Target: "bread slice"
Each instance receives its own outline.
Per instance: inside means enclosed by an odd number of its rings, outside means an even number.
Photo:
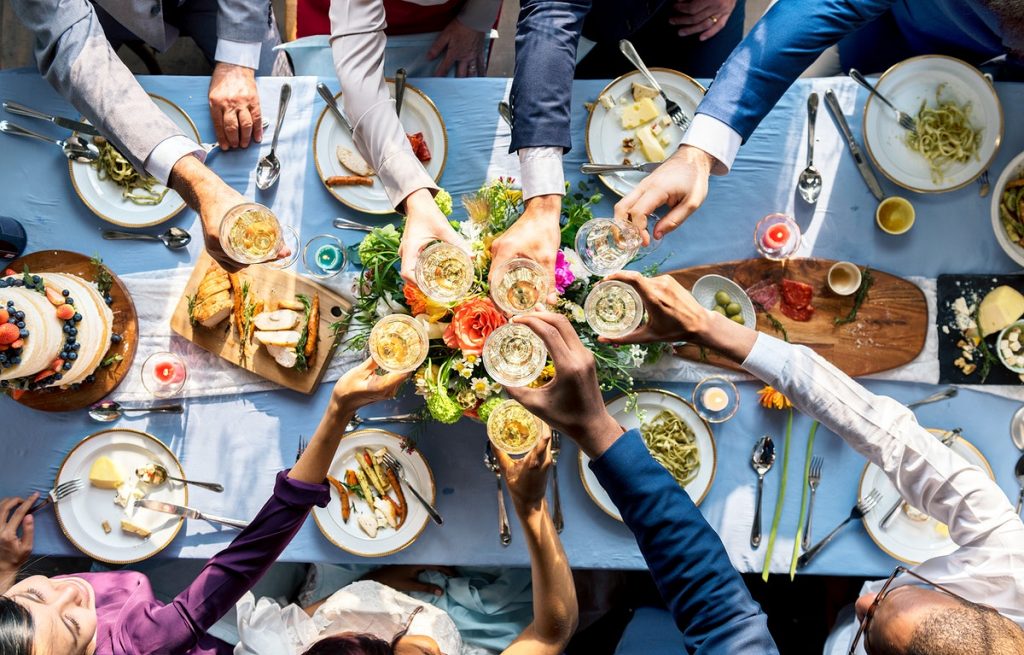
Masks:
[[[338,146],[336,150],[336,155],[342,166],[358,176],[373,176],[375,172],[360,154],[343,146]]]

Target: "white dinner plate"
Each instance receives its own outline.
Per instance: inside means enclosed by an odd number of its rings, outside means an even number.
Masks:
[[[429,519],[427,512],[408,489],[407,484],[413,484],[422,497],[435,504],[436,491],[432,472],[419,451],[406,452],[403,448],[405,437],[379,429],[366,429],[351,432],[344,437],[329,470],[329,475],[343,482],[346,470],[356,470],[358,466],[355,457],[365,449],[375,452],[384,446],[403,466],[407,483],[402,485],[409,511],[405,523],[396,530],[389,527],[380,529],[376,537],[371,539],[357,524],[357,513],[369,511],[366,504],[353,494],[352,498],[354,505],[348,522],[344,522],[341,513],[340,495],[331,486],[331,499],[327,507],[313,507],[313,517],[324,536],[332,543],[344,551],[365,557],[382,557],[403,550],[414,542],[423,531]]]
[[[147,539],[121,532],[120,522],[124,515],[124,509],[113,502],[117,491],[97,488],[88,483],[91,466],[98,457],[106,456],[113,460],[126,474],[150,462],[162,464],[171,476],[187,479],[177,457],[159,440],[148,433],[126,429],[110,429],[88,436],[73,448],[59,468],[54,486],[78,478],[84,482],[83,489],[55,504],[55,515],[62,530],[71,543],[89,557],[111,564],[127,564],[147,559],[164,549],[177,535],[183,523],[182,518],[137,508],[131,521],[150,530],[151,534]],[[145,498],[187,506],[188,494],[185,484],[169,481],[152,489]],[[106,535],[101,524],[108,521],[112,531]]]
[[[873,162],[885,176],[898,185],[910,190],[925,193],[944,192],[960,188],[972,182],[986,170],[997,153],[1003,135],[1003,111],[993,86],[977,69],[958,59],[940,55],[925,55],[905,60],[891,67],[876,81],[876,88],[897,107],[915,118],[923,101],[934,108],[938,86],[946,84],[941,97],[972,105],[969,119],[974,128],[982,128],[981,143],[976,157],[965,163],[950,164],[939,184],[932,180],[929,164],[925,157],[907,147],[905,140],[908,133],[897,122],[893,111],[871,94],[864,106],[863,129],[866,148]]]
[[[627,130],[622,127],[620,116],[622,104],[618,100],[624,97],[632,102],[632,83],[637,82],[646,86],[648,82],[639,71],[633,71],[619,77],[606,86],[595,100],[587,121],[585,143],[589,163],[620,164],[625,157],[635,164],[646,163],[645,159],[639,148],[628,154],[624,153],[621,146],[624,137],[635,135],[635,129]],[[707,89],[685,74],[667,68],[651,68],[651,72],[662,87],[667,97],[678,104],[688,119],[692,119]],[[600,180],[614,193],[622,197],[630,192],[647,174],[640,172],[626,172],[600,175]],[[683,137],[683,130],[672,122],[663,133],[670,143],[664,148],[667,155],[675,151]],[[616,103],[615,109],[608,109],[600,103],[600,96],[609,95]],[[659,96],[653,100],[663,114],[667,114],[664,99]]]
[[[657,389],[638,389],[637,407],[645,420],[652,420],[661,410],[670,410],[680,417],[694,432],[700,455],[701,464],[697,476],[685,486],[685,490],[696,505],[700,505],[710,488],[714,478],[717,464],[716,449],[711,427],[697,413],[691,404],[677,395]],[[621,514],[608,495],[589,466],[590,458],[580,450],[579,457],[579,469],[584,488],[593,501],[605,512],[617,520],[622,521]],[[635,411],[627,411],[627,397],[620,396],[607,403],[607,409],[619,424],[628,430],[640,427],[641,422]]]
[[[68,160],[71,180],[76,193],[85,205],[101,219],[122,227],[137,228],[158,225],[172,218],[185,207],[185,202],[175,191],[169,190],[160,203],[155,205],[139,205],[122,197],[122,188],[110,179],[100,180],[97,169],[90,164]],[[197,128],[185,111],[169,100],[160,96],[149,94],[153,101],[187,137],[199,144],[200,138]],[[87,135],[83,135],[83,139],[92,139]],[[156,189],[164,189],[159,184]]]
[[[432,101],[418,88],[407,83],[400,120],[403,127],[408,134],[422,132],[431,154],[431,160],[423,164],[426,171],[434,180],[439,182],[446,164],[448,144],[446,128],[440,113]],[[358,152],[350,133],[325,106],[317,122],[313,139],[314,162],[321,181],[325,181],[328,177],[352,175],[351,171],[342,166],[337,157],[337,147],[341,146]],[[379,179],[375,176],[373,186],[326,186],[327,190],[344,205],[368,214],[390,214],[395,212]],[[338,93],[335,98],[340,109],[345,113],[342,94]],[[386,81],[393,96],[394,82],[390,79]],[[354,120],[346,114],[350,121]]]
[[[881,469],[872,463],[868,463],[862,473],[858,491],[858,499],[863,499],[873,488],[881,492],[881,500],[862,520],[869,536],[881,550],[898,560],[914,566],[934,557],[949,555],[959,547],[950,539],[946,527],[933,518],[921,521],[912,520],[901,508],[886,530],[881,529],[879,525],[885,514],[900,497],[898,491]],[[983,455],[970,443],[959,436],[950,446],[952,450],[983,470],[990,477],[994,478],[991,467]],[[947,434],[944,430],[928,429],[939,438]]]
[[[745,326],[752,328],[756,327],[756,314],[751,300],[742,288],[732,280],[723,276],[715,274],[710,274],[702,277],[695,282],[691,291],[692,294],[699,304],[708,309],[713,309],[716,305],[715,296],[718,291],[724,291],[740,306]]]
[[[1024,151],[1015,157],[1003,170],[992,189],[991,196],[991,220],[993,229],[998,242],[1006,254],[1018,264],[1024,267],[1024,248],[1012,241],[1007,234],[1002,222],[1000,214],[1000,204],[1004,189],[1007,183],[1024,175]]]

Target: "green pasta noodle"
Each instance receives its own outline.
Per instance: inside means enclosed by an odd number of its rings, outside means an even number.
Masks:
[[[122,188],[122,197],[138,205],[157,205],[161,203],[169,189],[165,188],[158,190],[159,182],[151,176],[140,174],[123,155],[116,150],[107,140],[97,136],[95,142],[100,151],[100,157],[92,163],[100,180],[111,180]]]
[[[684,487],[697,476],[700,466],[700,456],[695,434],[688,424],[672,411],[662,409],[652,421],[644,423],[640,429],[641,435],[653,458],[671,474],[680,486]]]
[[[966,163],[973,158],[978,159],[982,130],[973,128],[970,123],[971,103],[961,105],[953,101],[943,100],[941,94],[945,87],[944,83],[939,85],[936,91],[936,108],[927,108],[927,101],[923,101],[916,118],[916,133],[910,133],[906,138],[906,143],[909,148],[921,154],[929,163],[932,181],[936,184],[941,184],[949,165],[956,163]]]

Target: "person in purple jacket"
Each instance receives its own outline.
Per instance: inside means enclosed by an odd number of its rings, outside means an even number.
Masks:
[[[370,359],[346,373],[336,384],[329,405],[309,445],[293,467],[278,474],[273,494],[251,523],[233,542],[209,561],[197,578],[168,605],[156,600],[146,575],[129,570],[53,577],[32,576],[14,584],[18,570],[31,553],[34,523],[27,511],[37,496],[0,500],[0,626],[0,655],[115,655],[172,654],[207,655],[232,653],[232,647],[206,633],[267,571],[300,528],[313,505],[326,506],[330,497],[325,478],[345,429],[359,407],[393,396],[406,375],[376,375],[376,364]]]

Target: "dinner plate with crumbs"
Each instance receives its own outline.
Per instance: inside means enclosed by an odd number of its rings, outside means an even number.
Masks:
[[[898,108],[915,119],[922,139],[918,142],[898,124],[892,111],[873,95],[869,95],[864,105],[863,132],[866,148],[872,161],[886,177],[901,187],[923,193],[939,193],[961,188],[975,180],[990,166],[998,151],[1003,135],[1004,121],[1001,103],[991,82],[976,68],[958,59],[941,55],[925,55],[905,60],[891,67],[875,83],[877,89]],[[941,156],[940,140],[953,144]]]
[[[383,184],[376,175],[365,175],[346,166],[341,159],[351,163],[352,153],[356,154],[359,164],[366,164],[355,145],[351,134],[325,105],[317,121],[313,139],[313,156],[318,175],[330,194],[343,204],[353,209],[369,214],[394,214],[394,209],[385,192]],[[411,142],[415,139],[414,150],[427,172],[438,183],[446,166],[448,145],[446,127],[439,111],[431,99],[417,87],[406,84],[400,121]],[[369,184],[328,184],[331,178],[361,178]],[[354,126],[354,118],[346,113],[342,93],[337,93],[334,98],[342,112]],[[394,81],[388,78],[387,83],[390,93],[394,96]]]
[[[101,162],[85,163],[69,160],[68,165],[71,180],[76,193],[85,205],[101,219],[121,227],[138,228],[154,226],[169,220],[185,208],[185,202],[177,193],[152,179],[148,183],[148,188],[136,188],[131,190],[115,181],[111,175],[134,181],[138,176],[124,158],[111,145],[101,146]],[[195,125],[186,112],[173,102],[160,96],[150,94],[150,98],[187,137],[199,144],[200,136]],[[82,139],[93,139],[98,138],[82,134]],[[133,194],[135,200],[125,197],[127,193]],[[143,178],[149,177],[143,172]]]
[[[958,547],[949,536],[948,527],[913,507],[906,505],[902,506],[886,530],[879,526],[886,513],[901,496],[881,469],[870,462],[865,467],[859,482],[858,499],[862,499],[874,488],[883,494],[874,511],[867,513],[862,520],[869,536],[882,551],[906,564],[915,565],[932,558],[952,554]],[[976,447],[964,438],[958,436],[949,447],[970,463],[979,467],[985,474],[994,479],[993,471],[986,459]],[[951,434],[948,430],[928,429],[939,440]]]
[[[637,400],[636,412],[628,409],[628,398],[623,395],[610,400],[606,405],[609,412],[619,424],[628,430],[640,428],[645,440],[655,459],[664,458],[670,462],[670,471],[697,506],[706,496],[714,480],[717,463],[716,446],[710,425],[700,417],[689,402],[674,394],[656,389],[636,390]],[[579,469],[584,488],[593,501],[608,515],[621,522],[621,515],[589,466],[590,458],[580,450],[579,457]]]
[[[137,499],[143,498],[181,505],[188,504],[188,490],[184,484],[172,481],[150,484],[140,478],[137,471],[151,464],[160,464],[172,477],[187,478],[177,458],[159,439],[147,433],[126,429],[109,429],[90,435],[77,444],[68,454],[58,471],[54,486],[78,478],[84,483],[81,490],[54,505],[55,514],[61,529],[70,542],[87,556],[111,564],[126,564],[144,560],[160,552],[176,537],[183,523],[183,518],[138,508],[130,501],[127,508],[115,501],[120,496]]]
[[[327,507],[313,507],[313,517],[322,534],[333,544],[346,552],[365,557],[381,557],[401,551],[414,543],[426,526],[430,517],[408,488],[409,483],[429,502],[435,503],[436,489],[432,471],[420,451],[405,451],[406,439],[400,435],[377,429],[363,429],[345,435],[329,469],[331,497]],[[395,489],[389,486],[381,457],[385,451],[402,463],[407,482],[401,483],[406,509],[404,520],[391,514],[402,503]],[[344,485],[349,502],[349,516],[343,516],[339,484]],[[366,492],[374,499],[373,507],[364,500]],[[372,463],[367,464],[367,455]]]

